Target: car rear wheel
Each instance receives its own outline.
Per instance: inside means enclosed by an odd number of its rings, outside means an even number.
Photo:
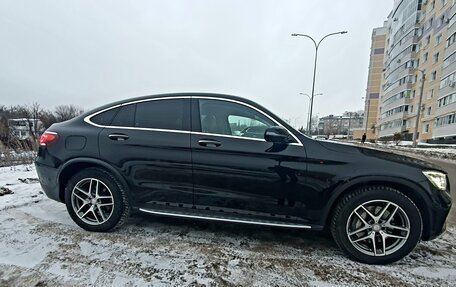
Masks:
[[[422,221],[420,211],[411,199],[397,190],[382,186],[363,188],[345,195],[335,209],[331,224],[331,232],[338,246],[350,257],[358,261],[370,264],[386,264],[394,262],[409,254],[415,247],[420,239],[422,231]]]
[[[65,189],[65,201],[67,209],[74,222],[84,229],[91,231],[108,231],[120,226],[128,217],[130,210],[127,197],[124,189],[117,179],[108,172],[99,168],[89,168],[83,170],[72,177],[69,181]]]

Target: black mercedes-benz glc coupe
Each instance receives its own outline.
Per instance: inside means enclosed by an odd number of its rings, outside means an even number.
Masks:
[[[328,227],[339,247],[352,259],[371,264],[387,264],[402,258],[411,252],[420,240],[431,240],[443,232],[451,204],[447,174],[438,167],[416,159],[366,148],[311,139],[295,130],[284,121],[256,103],[239,97],[215,94],[186,93],[157,95],[125,100],[101,107],[68,121],[52,125],[41,137],[36,166],[42,188],[49,198],[65,203],[70,216],[81,227],[90,231],[108,231],[120,226],[132,211],[159,215],[301,229],[322,230]],[[248,130],[263,130],[263,137],[255,133]]]

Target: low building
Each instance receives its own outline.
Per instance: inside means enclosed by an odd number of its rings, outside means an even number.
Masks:
[[[353,130],[363,128],[363,119],[364,115],[358,113],[354,113],[346,112],[343,116],[338,116],[330,115],[319,119],[318,128],[319,134],[326,135],[353,135]]]
[[[8,126],[10,134],[12,137],[20,140],[24,140],[33,139],[33,132],[36,135],[40,134],[43,127],[42,122],[38,119],[22,118],[17,119],[8,119]]]

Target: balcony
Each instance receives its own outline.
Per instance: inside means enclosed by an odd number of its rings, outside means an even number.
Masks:
[[[439,90],[439,96],[442,96],[447,95],[456,91],[456,84],[453,84],[453,86],[448,85]]]
[[[408,82],[401,85],[395,84],[394,84],[385,90],[384,91],[384,97],[387,98],[404,90],[411,89],[414,85],[414,83]]]
[[[396,127],[382,130],[379,131],[379,138],[388,136],[392,136],[396,133],[401,133],[407,130],[408,129],[404,126],[400,126]]]
[[[436,109],[435,112],[435,117],[438,117],[452,112],[456,112],[456,102],[453,102],[453,103],[446,105]]]
[[[382,104],[382,109],[385,110],[389,110],[397,106],[405,105],[410,103],[410,98],[408,97],[403,97],[405,98],[397,99],[392,101],[387,103],[388,104]]]
[[[456,124],[451,124],[447,125],[440,126],[436,127],[433,127],[432,138],[456,136]]]

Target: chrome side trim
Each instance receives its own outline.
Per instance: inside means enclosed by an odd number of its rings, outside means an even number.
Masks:
[[[143,212],[157,215],[161,215],[186,218],[199,219],[218,221],[227,222],[240,223],[260,225],[267,226],[282,227],[302,229],[311,229],[311,226],[306,225],[292,224],[287,224],[273,223],[253,221],[242,220],[223,218],[209,217],[205,216],[191,215],[181,214],[169,212],[157,211],[149,210],[141,208],[139,210]]]
[[[277,125],[282,127],[286,129],[296,141],[296,143],[289,143],[292,145],[303,146],[302,142],[289,130],[279,123],[269,115],[263,111],[249,104],[239,101],[231,99],[206,96],[172,96],[168,97],[164,97],[138,100],[120,104],[110,107],[89,115],[84,118],[84,122],[100,128],[126,129],[135,130],[154,131],[165,132],[186,133],[213,136],[218,136],[250,140],[261,141],[265,142],[264,139],[249,138],[230,135],[215,134],[209,133],[187,131],[150,128],[131,127],[109,126],[100,125],[92,122],[90,118],[108,110],[132,104],[143,102],[160,100],[175,99],[192,99],[190,98],[205,99],[218,100],[232,102],[240,104],[248,107],[262,114],[268,118]]]

